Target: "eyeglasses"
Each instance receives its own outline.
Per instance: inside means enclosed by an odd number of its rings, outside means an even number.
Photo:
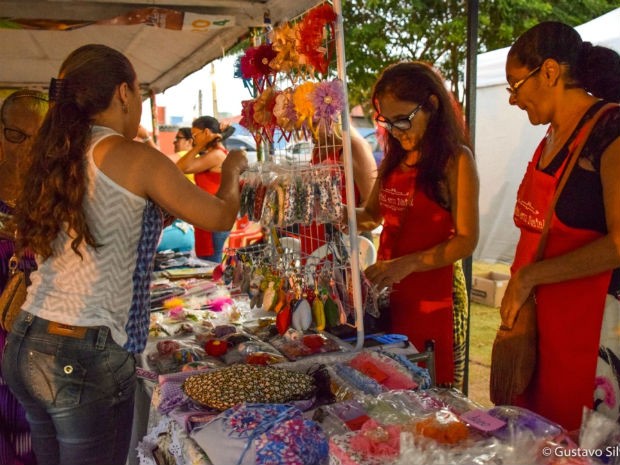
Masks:
[[[375,119],[377,125],[385,129],[390,132],[393,132],[393,129],[396,128],[402,131],[406,131],[410,129],[412,125],[412,121],[418,112],[422,109],[424,104],[422,103],[417,105],[407,118],[403,118],[392,122],[383,116],[379,114]]]
[[[516,97],[518,91],[521,86],[531,77],[539,71],[541,70],[541,65],[538,66],[531,71],[523,78],[516,82],[512,85],[506,88],[507,92],[512,96]]]
[[[5,139],[14,144],[21,144],[27,139],[33,137],[30,135],[25,133],[20,130],[12,128],[4,127],[3,132]]]
[[[181,140],[192,140],[192,138],[188,138],[180,136],[176,136],[178,137],[175,137],[174,142],[179,142]]]

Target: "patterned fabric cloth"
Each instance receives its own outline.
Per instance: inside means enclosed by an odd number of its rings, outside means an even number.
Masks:
[[[315,422],[304,419],[302,411],[290,405],[258,404],[240,404],[224,412],[202,428],[192,431],[191,436],[207,453],[214,465],[252,465],[257,463],[275,465],[322,465],[328,463],[328,443],[325,434]]]
[[[260,402],[283,403],[300,399],[308,399],[314,395],[316,388],[312,377],[303,373],[265,366],[239,364],[190,377],[183,384],[184,391],[192,400],[201,405],[220,410],[230,408],[242,402]]]
[[[620,338],[618,334],[620,327],[620,301],[618,296],[607,294],[604,310],[596,372],[593,409],[620,423]]]
[[[143,214],[143,224],[142,231],[138,245],[138,259],[133,276],[133,285],[134,291],[127,324],[125,328],[128,338],[124,348],[133,353],[140,353],[144,350],[148,337],[150,318],[150,282],[154,264],[154,258],[161,231],[163,226],[163,212],[160,207],[149,200]]]
[[[466,341],[469,307],[467,288],[463,268],[462,261],[460,260],[454,264],[453,287],[453,300],[454,340],[453,344],[454,348],[454,378],[453,387],[462,390],[464,378],[466,359],[467,339]]]
[[[30,431],[23,409],[0,376],[0,464],[6,465],[21,464],[30,465],[36,462],[31,448]],[[8,278],[8,263],[14,251],[14,242],[6,239],[0,239],[0,293],[4,288]],[[20,259],[19,268],[25,271],[30,271],[36,268],[36,263],[32,254],[28,253]],[[7,333],[0,329],[0,362],[2,359]],[[0,200],[0,213],[11,214],[12,210],[6,203]]]

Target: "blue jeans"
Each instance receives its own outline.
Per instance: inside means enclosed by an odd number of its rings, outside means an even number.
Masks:
[[[210,256],[201,256],[198,258],[205,260],[211,261],[217,263],[222,262],[223,254],[223,250],[224,244],[230,233],[230,231],[224,231],[220,232],[212,232],[212,238],[214,253]]]
[[[32,444],[39,465],[124,465],[127,458],[132,429],[134,394],[136,383],[134,356],[114,342],[107,327],[89,327],[82,338],[51,334],[47,321],[22,310],[9,336],[2,363],[2,374],[10,389],[25,408],[32,435]]]

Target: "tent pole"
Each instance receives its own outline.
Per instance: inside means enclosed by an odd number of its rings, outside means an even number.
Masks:
[[[469,130],[473,152],[475,155],[475,128],[476,110],[477,66],[478,12],[478,0],[467,0],[467,16],[468,20],[467,29],[467,50],[465,99],[466,105],[465,109],[467,126]],[[466,335],[465,368],[463,382],[463,394],[468,395],[469,371],[470,339],[471,315],[471,307],[472,263],[472,256],[463,259],[463,267],[466,283],[468,299],[468,305]]]
[[[153,89],[149,89],[149,96],[151,111],[152,126],[153,130],[152,131],[152,135],[153,141],[155,145],[159,146],[159,128],[157,110],[156,99],[156,95]]]
[[[355,191],[353,175],[352,152],[350,140],[350,125],[349,104],[347,87],[342,5],[341,0],[334,0],[333,8],[337,16],[337,21],[335,31],[336,56],[338,77],[343,83],[344,97],[343,109],[341,113],[344,169],[345,186],[347,199],[355,199]],[[356,218],[354,201],[347,201],[347,210],[350,245],[351,280],[353,293],[353,302],[356,318],[357,340],[355,350],[362,349],[364,341],[363,311],[359,257],[359,248]]]

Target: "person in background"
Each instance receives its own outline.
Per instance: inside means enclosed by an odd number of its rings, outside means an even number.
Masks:
[[[188,152],[192,149],[193,145],[193,140],[191,131],[191,127],[182,127],[178,129],[178,130],[173,141],[174,153],[169,155],[172,161],[176,163]],[[192,177],[189,179],[193,179],[193,175]]]
[[[543,22],[531,28],[518,38],[509,51],[506,63],[509,103],[523,109],[533,125],[548,125],[548,131],[533,155],[518,191],[514,219],[520,233],[509,280],[500,310],[503,321],[513,321],[516,313],[531,292],[535,291],[538,332],[538,359],[535,374],[525,393],[514,402],[561,424],[570,431],[579,429],[583,407],[592,408],[599,342],[606,299],[612,303],[620,288],[620,138],[620,108],[616,105],[606,110],[594,127],[556,204],[542,259],[532,263],[540,238],[545,216],[562,172],[578,138],[580,129],[608,102],[620,102],[620,56],[613,50],[584,42],[576,30],[560,22]],[[598,381],[615,385],[606,401],[615,404],[614,415],[618,419],[617,365],[612,379]],[[604,355],[617,359],[620,353]],[[615,317],[617,323],[618,309],[616,300]]]
[[[225,135],[233,134],[230,130],[223,133],[222,125],[215,118],[208,116],[202,116],[193,121],[191,130],[194,146],[176,163],[182,172],[188,174],[193,172],[196,185],[208,192],[212,193],[218,190],[221,180],[221,172],[222,166],[227,156],[228,151],[222,143]],[[198,258],[218,263],[222,261],[222,255],[224,244],[230,233],[230,229],[211,232],[195,227],[195,251]]]
[[[58,79],[51,79],[50,94],[52,104],[35,139],[31,153],[32,163],[15,207],[18,249],[30,248],[37,256],[38,270],[32,273],[27,299],[9,335],[1,368],[5,381],[26,410],[31,429],[33,449],[40,464],[125,464],[131,437],[136,376],[136,354],[144,350],[148,335],[150,307],[149,288],[155,251],[165,211],[205,229],[223,230],[233,226],[240,206],[239,180],[248,163],[243,151],[231,151],[222,167],[220,188],[214,196],[193,185],[163,153],[135,139],[142,111],[142,96],[134,68],[123,54],[105,45],[89,44],[76,49],[62,63]]]
[[[193,252],[195,245],[195,238],[194,227],[190,224],[178,218],[174,218],[169,225],[164,228],[157,248],[157,252],[161,252],[167,250],[171,250],[175,252]],[[174,153],[167,155],[175,164],[193,147],[193,141],[190,127],[179,128],[174,140]],[[194,175],[190,173],[185,175],[191,182],[195,182]]]
[[[389,319],[392,331],[406,335],[416,347],[423,348],[428,339],[435,340],[436,362],[436,382],[440,385],[453,385],[455,381],[455,316],[453,310],[453,283],[454,263],[472,254],[478,239],[478,203],[479,181],[463,118],[443,79],[433,67],[424,62],[399,62],[387,67],[380,75],[373,89],[372,102],[377,113],[376,123],[385,130],[385,155],[372,191],[364,206],[356,210],[358,228],[370,231],[383,221],[378,252],[378,261],[365,270],[366,277],[380,289],[390,289]]]
[[[3,227],[0,233],[0,293],[4,288],[9,277],[9,261],[14,252],[14,229],[9,227],[9,219],[12,214],[16,199],[26,179],[25,173],[29,166],[29,152],[33,139],[39,128],[48,108],[47,96],[39,92],[24,89],[16,91],[9,95],[0,108],[1,131],[0,136],[0,212],[3,216]],[[37,463],[31,446],[30,433],[24,410],[0,376],[0,463],[10,465]],[[27,272],[36,269],[36,263],[32,254],[26,251],[20,259],[19,268]],[[7,333],[0,328],[0,361],[2,358]]]
[[[137,133],[135,140],[140,141],[150,146],[151,147],[159,150],[158,146],[155,142],[153,138],[145,127],[141,125],[139,125]]]

